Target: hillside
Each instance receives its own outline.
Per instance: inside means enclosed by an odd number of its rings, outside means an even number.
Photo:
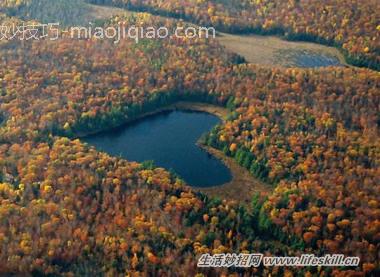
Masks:
[[[46,40],[25,42],[11,41],[0,47],[0,123],[0,162],[0,274],[66,276],[219,276],[223,275],[266,276],[377,276],[379,272],[380,214],[380,139],[380,74],[374,70],[354,67],[294,68],[274,67],[243,63],[241,57],[225,49],[217,40],[180,38],[129,40],[123,40],[116,44],[109,40],[96,39],[78,40],[63,37],[55,41]],[[239,196],[228,200],[197,192],[178,177],[164,169],[128,161],[99,151],[79,140],[85,135],[111,129],[178,101],[193,101],[225,107],[229,112],[227,118],[204,138],[206,144],[233,159],[264,185],[270,186],[269,195],[251,194],[251,204],[241,203]],[[268,256],[299,256],[305,252],[319,256],[336,253],[360,257],[359,267],[297,267],[197,268],[197,258],[204,253],[262,253]],[[252,24],[246,11],[252,9],[250,1],[127,1],[130,7],[140,8],[149,5],[155,12],[170,11],[171,15],[185,15],[201,23],[217,20],[216,24],[233,32],[241,24]],[[162,26],[172,29],[187,23],[142,13],[131,16],[124,14],[102,23],[105,27],[117,25],[121,21],[141,27]],[[375,35],[360,18],[356,22],[345,23],[364,29],[363,36],[354,41],[355,33],[345,33],[344,39],[350,46],[345,49],[377,63],[376,41],[369,42],[370,51],[355,50],[351,45],[365,46],[364,37]],[[23,20],[18,17],[26,6],[4,1],[2,8],[16,17],[2,16],[2,21]],[[271,19],[282,5],[276,6],[270,1],[255,1],[263,18]],[[52,5],[52,9],[87,5],[71,1],[60,1],[58,6]],[[214,11],[206,11],[219,17],[204,15],[194,3],[200,6],[214,5]],[[68,14],[69,9],[57,14],[69,23],[80,13]],[[289,5],[296,10],[305,1],[290,1]],[[369,1],[360,7],[365,13],[373,3]],[[33,18],[37,18],[39,11],[27,8]],[[332,5],[330,13],[341,15]],[[45,12],[39,20],[49,20]],[[122,5],[124,1],[115,0],[111,3]],[[237,18],[225,15],[226,9]],[[318,28],[324,37],[324,28]]]
[[[195,22],[201,25],[213,26],[221,31],[235,33],[278,34],[290,40],[297,40],[312,41],[337,47],[341,49],[347,60],[351,64],[380,70],[380,20],[377,12],[379,4],[377,0],[369,0],[365,1],[357,0],[342,1],[336,0],[312,1],[305,0],[295,1],[250,1],[246,0],[242,1],[202,1],[184,0],[178,1],[174,0],[166,1],[144,0],[89,0],[91,3],[113,5],[139,11],[147,11],[156,14],[181,18]]]

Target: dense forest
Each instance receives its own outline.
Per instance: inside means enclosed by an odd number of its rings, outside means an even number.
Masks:
[[[356,0],[341,1],[335,0],[314,1],[298,0],[279,1],[275,2],[266,0],[248,1],[249,0],[239,1],[234,0],[230,1],[176,0],[165,1],[149,0],[55,0],[7,0],[0,2],[0,11],[12,16],[17,16],[27,20],[36,19],[42,22],[48,22],[58,18],[63,26],[82,23],[90,9],[85,3],[89,3],[122,7],[143,12],[147,11],[154,14],[185,19],[201,25],[213,26],[222,31],[232,33],[276,34],[291,40],[311,41],[334,46],[342,50],[348,63],[358,66],[368,67],[373,69],[380,70],[380,18],[375,12],[379,5],[378,0],[368,0],[364,1]]]
[[[380,214],[380,150],[379,132],[380,118],[380,77],[378,72],[369,69],[350,67],[331,67],[322,69],[274,68],[242,63],[240,57],[227,51],[215,40],[177,38],[158,40],[146,39],[137,44],[132,40],[124,40],[117,44],[104,40],[74,40],[65,37],[56,41],[43,40],[26,42],[10,41],[0,46],[0,273],[26,273],[76,276],[81,275],[99,275],[120,276],[135,273],[159,275],[217,275],[230,273],[263,276],[330,276],[352,276],[377,275],[379,270]],[[77,139],[86,134],[117,126],[144,113],[180,100],[192,100],[224,106],[231,110],[228,120],[208,134],[204,142],[232,157],[255,176],[275,188],[271,196],[253,195],[250,207],[235,201],[213,198],[195,192],[177,177],[162,169],[126,161],[97,151]],[[326,1],[331,5],[314,2],[306,6],[303,1],[216,1],[117,1],[111,3],[168,12],[194,20],[201,24],[211,23],[234,32],[262,26],[263,30],[272,30],[280,21],[295,34],[311,34],[323,39],[337,41],[354,57],[360,57],[376,66],[379,60],[376,14],[370,12],[376,1],[367,1],[354,9],[356,1]],[[361,258],[360,268],[248,268],[200,269],[195,266],[200,253],[244,252],[285,255],[340,253]],[[116,17],[103,24],[113,25],[123,21],[128,25],[173,27],[186,23],[142,13],[137,16]],[[12,11],[12,18],[5,14],[0,17],[2,22],[15,21],[25,1],[2,1],[4,12]],[[335,17],[316,17],[322,8]],[[344,21],[344,14],[349,10],[355,14]]]
[[[201,25],[214,26],[219,30],[232,33],[243,33],[276,34],[281,35],[290,40],[299,40],[312,41],[335,46],[342,49],[348,62],[355,65],[369,67],[380,71],[380,18],[375,11],[379,9],[379,0],[349,0],[345,1],[333,0],[316,1],[300,0],[283,0],[279,1],[263,0],[231,0],[227,1],[219,0],[206,1],[202,0],[171,0],[167,1],[147,0],[88,0],[92,3],[114,5],[140,11],[146,11],[161,15],[177,17],[192,21]]]
[[[36,20],[43,23],[54,23],[59,22],[61,26],[66,26],[87,25],[89,22],[89,18],[88,14],[91,12],[91,8],[84,1],[72,0],[30,0],[8,1],[7,0],[0,3],[0,10],[10,16],[16,16],[25,20]]]
[[[368,67],[373,69],[380,70],[380,47],[379,43],[380,19],[374,11],[378,9],[378,0],[366,0],[364,5],[360,0],[343,1],[339,0],[326,0],[322,3],[316,1],[312,2],[304,0],[291,0],[274,2],[266,0],[258,1],[234,1],[172,0],[168,1],[146,0],[57,0],[53,1],[47,0],[6,0],[0,3],[0,11],[11,16],[17,16],[27,20],[36,19],[42,22],[49,22],[58,17],[62,25],[73,25],[85,22],[86,15],[91,8],[84,4],[87,3],[116,6],[143,12],[147,11],[154,14],[185,19],[201,25],[213,26],[222,31],[232,33],[276,34],[291,40],[311,41],[334,46],[342,50],[348,63],[358,66]]]

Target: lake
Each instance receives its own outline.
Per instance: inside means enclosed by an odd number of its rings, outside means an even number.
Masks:
[[[82,140],[102,151],[114,156],[119,156],[130,161],[144,162],[143,161],[153,160],[155,165],[168,169],[172,169],[176,173],[190,185],[201,187],[207,187],[221,185],[230,181],[232,178],[230,171],[223,163],[196,145],[196,143],[203,134],[208,132],[216,125],[220,123],[220,119],[216,116],[208,113],[178,110],[174,111],[169,111],[146,117],[127,125],[113,130],[101,133],[84,138]]]

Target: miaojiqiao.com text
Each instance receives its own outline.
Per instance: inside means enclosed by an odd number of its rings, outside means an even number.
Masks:
[[[115,44],[123,40],[131,39],[137,43],[143,39],[165,39],[174,37],[179,38],[193,39],[202,38],[216,38],[216,30],[212,27],[190,26],[186,27],[182,26],[178,26],[172,29],[163,26],[159,27],[126,26],[124,22],[114,26],[103,27],[95,26],[90,22],[88,26],[72,27],[61,31],[59,23],[35,24],[25,24],[25,23],[18,25],[14,23],[9,25],[0,25],[0,41],[21,40],[19,41],[42,40],[46,39],[54,41],[62,37],[74,39],[105,39],[110,40]]]

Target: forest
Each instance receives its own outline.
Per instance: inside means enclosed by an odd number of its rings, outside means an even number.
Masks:
[[[80,18],[85,18],[90,9],[85,3],[115,6],[141,12],[148,12],[159,15],[184,19],[201,25],[214,26],[219,30],[230,33],[278,34],[289,40],[311,41],[333,46],[339,48],[343,53],[348,63],[358,66],[380,70],[380,62],[379,58],[380,50],[380,18],[375,12],[379,5],[378,0],[368,0],[364,1],[356,0],[339,1],[335,0],[314,1],[300,0],[284,0],[275,2],[268,0],[223,1],[219,0],[206,1],[202,0],[171,0],[167,1],[147,0],[43,0],[4,0],[0,5],[0,11],[10,16],[16,16],[26,20],[35,19],[41,22],[47,22],[57,17],[62,25],[73,25],[85,22]]]
[[[378,70],[380,69],[380,62],[379,58],[380,50],[380,19],[376,11],[379,5],[378,0],[368,0],[364,1],[356,0],[341,1],[337,0],[312,1],[302,0],[284,0],[280,1],[262,0],[232,0],[228,1],[222,0],[205,1],[201,0],[172,0],[168,1],[146,0],[88,0],[92,3],[114,5],[138,11],[147,11],[155,14],[180,18],[204,25],[216,27],[218,30],[231,33],[243,33],[276,34],[291,40],[311,41],[334,46],[342,50],[348,62],[357,66],[369,67]]]
[[[375,276],[379,273],[380,201],[380,84],[379,65],[379,17],[374,11],[377,1],[310,1],[260,1],[136,1],[112,0],[95,2],[179,17],[201,24],[211,24],[221,30],[237,33],[245,32],[280,33],[290,39],[306,39],[335,45],[344,50],[350,62],[364,67],[331,67],[312,69],[270,67],[244,63],[241,57],[228,51],[215,40],[172,37],[164,40],[143,39],[138,45],[132,40],[123,40],[118,45],[104,39],[75,40],[65,37],[55,41],[1,41],[0,50],[0,274],[17,274],[74,276],[177,275],[212,276],[226,274],[250,276]],[[206,144],[233,158],[254,176],[274,188],[270,196],[252,195],[252,203],[246,207],[238,201],[214,198],[195,191],[176,176],[163,169],[112,157],[81,142],[84,135],[117,126],[144,113],[178,101],[197,101],[226,107],[230,113],[227,121],[213,129],[204,140]],[[228,253],[262,253],[266,255],[295,256],[305,253],[323,254],[339,253],[362,258],[358,268],[315,267],[296,268],[278,267],[197,269],[197,257],[203,253]],[[102,23],[109,27],[123,22],[137,26],[166,26],[170,28],[189,23],[144,13],[133,16],[117,16]],[[0,23],[31,21],[21,13],[29,0],[6,1],[0,2]]]

